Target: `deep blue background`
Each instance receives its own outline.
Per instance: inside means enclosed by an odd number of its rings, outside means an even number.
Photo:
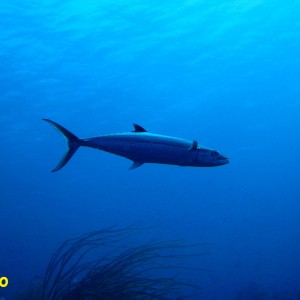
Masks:
[[[149,238],[166,239],[179,238],[191,242],[213,242],[210,252],[199,264],[212,271],[200,273],[194,280],[204,287],[203,299],[234,299],[234,295],[250,283],[256,283],[268,291],[293,292],[300,286],[300,216],[299,167],[300,143],[299,138],[300,112],[300,9],[296,0],[135,1],[123,0],[113,2],[93,0],[57,1],[11,0],[0,3],[0,205],[0,276],[9,276],[10,285],[0,293],[8,297],[26,286],[32,278],[41,276],[51,254],[62,241],[86,232],[112,225],[125,226],[135,223],[145,226],[160,226],[149,233]],[[65,150],[64,138],[40,119],[46,117],[59,122],[81,138],[131,130],[134,121],[152,132],[199,140],[201,144],[217,149],[232,161],[228,166],[208,169],[155,165],[146,165],[129,172],[130,162],[122,158],[90,149],[80,149],[69,164],[58,173],[50,173]]]

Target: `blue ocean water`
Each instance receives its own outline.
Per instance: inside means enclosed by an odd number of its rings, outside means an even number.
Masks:
[[[202,287],[202,295],[194,299],[238,299],[257,299],[247,295],[256,290],[266,296],[258,299],[295,299],[300,289],[300,193],[299,189],[300,65],[300,12],[298,2],[293,0],[158,1],[121,0],[114,2],[104,0],[28,1],[12,0],[0,2],[0,53],[1,61],[0,84],[0,162],[1,193],[0,200],[0,275],[9,277],[9,287],[0,289],[0,298],[10,299],[34,280],[42,277],[51,254],[65,240],[87,232],[113,225],[125,227],[131,224],[154,227],[142,238],[165,240],[177,238],[192,243],[213,243],[208,254],[194,261],[205,270],[187,278]],[[56,173],[50,173],[65,151],[65,140],[41,118],[53,119],[82,138],[132,130],[132,122],[138,123],[151,132],[198,140],[200,144],[216,149],[230,158],[230,165],[215,168],[189,168],[149,164],[128,172],[130,162],[123,158],[92,149],[80,149],[65,168]]]

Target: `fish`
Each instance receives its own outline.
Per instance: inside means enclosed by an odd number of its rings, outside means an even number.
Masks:
[[[56,167],[51,172],[55,172],[63,168],[69,161],[79,147],[86,147],[93,148],[114,154],[131,160],[132,164],[129,169],[132,170],[137,168],[146,163],[162,164],[182,166],[199,167],[212,167],[225,165],[229,163],[229,159],[218,152],[218,151],[200,146],[196,140],[189,140],[170,136],[151,133],[138,124],[133,123],[134,130],[129,132],[109,134],[96,137],[86,138],[81,139],[59,124],[49,119],[44,120],[56,128],[67,140],[68,149]]]

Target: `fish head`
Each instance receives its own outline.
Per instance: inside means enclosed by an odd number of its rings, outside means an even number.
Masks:
[[[218,152],[218,151],[210,149],[204,148],[198,148],[197,151],[198,152],[197,157],[197,166],[205,167],[209,167],[218,166],[224,165],[229,163],[229,159]]]

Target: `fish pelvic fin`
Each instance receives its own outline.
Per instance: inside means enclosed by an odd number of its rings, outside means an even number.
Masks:
[[[53,126],[65,137],[67,141],[68,149],[64,156],[63,156],[58,164],[51,172],[55,172],[59,170],[65,166],[77,150],[82,144],[80,139],[68,130],[54,121],[47,119],[42,119],[47,122]]]
[[[130,170],[136,169],[137,168],[141,166],[142,164],[143,166],[143,162],[141,162],[133,161],[133,163],[129,169]]]

